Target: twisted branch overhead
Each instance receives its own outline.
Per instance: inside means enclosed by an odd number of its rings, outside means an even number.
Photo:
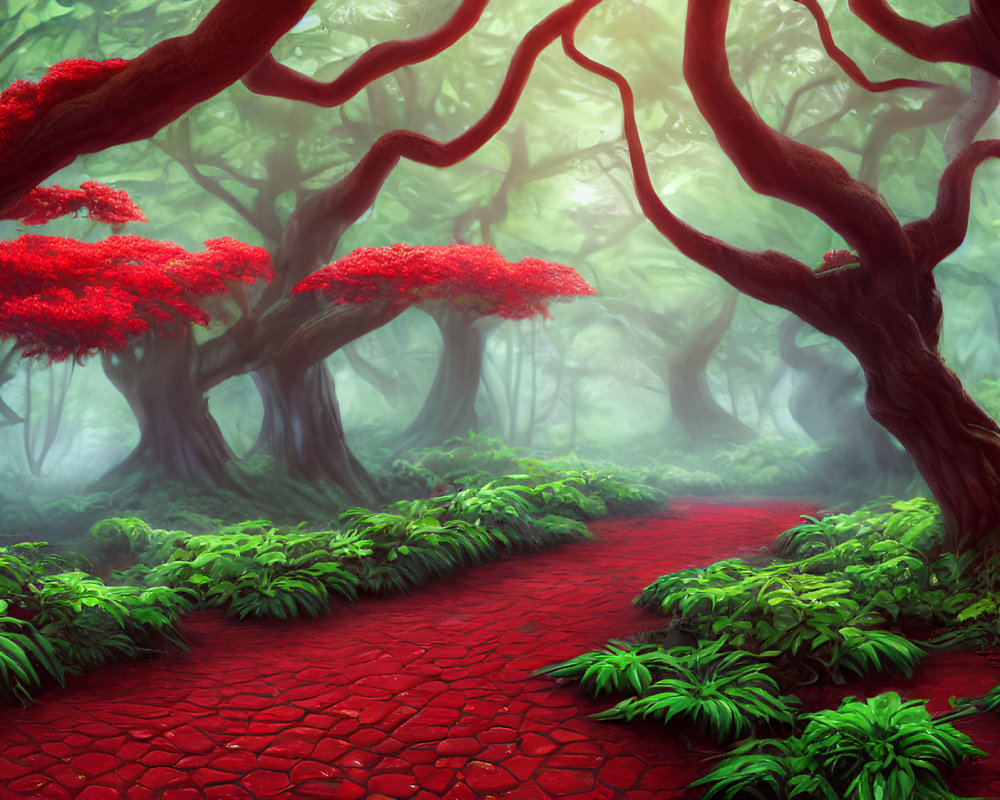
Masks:
[[[827,18],[816,0],[795,0],[808,10],[816,22],[822,44],[828,56],[841,67],[844,73],[858,85],[871,92],[882,92],[902,88],[948,88],[936,83],[900,78],[883,81],[872,81],[868,79],[854,61],[835,44]]]
[[[465,0],[448,21],[432,33],[409,40],[397,40],[378,44],[357,58],[341,75],[329,82],[318,81],[279,63],[269,54],[243,77],[243,84],[254,93],[308,102],[320,106],[330,108],[344,103],[373,81],[402,67],[425,61],[450,47],[470,30],[480,18],[490,0]]]
[[[274,349],[284,337],[273,335],[293,321],[310,329],[328,326],[327,312],[317,313],[314,299],[300,295],[279,301],[283,292],[329,260],[343,232],[374,203],[377,194],[401,158],[436,167],[448,167],[469,157],[493,137],[509,120],[541,51],[575,25],[602,0],[573,0],[547,16],[526,33],[512,56],[508,71],[493,103],[479,121],[453,140],[444,143],[410,130],[396,130],[383,134],[345,177],[325,190],[316,193],[299,207],[288,222],[282,243],[273,260],[279,276],[260,299],[257,310],[263,317],[243,319],[230,330],[230,336],[209,341],[201,346],[202,357],[198,380],[207,388],[274,356]],[[298,355],[314,362],[330,354],[331,340],[321,337],[307,337],[311,349]]]
[[[876,32],[911,55],[928,62],[951,62],[977,67],[1000,77],[1000,8],[994,0],[970,0],[970,14],[938,26],[929,26],[903,17],[893,10],[887,0],[848,0],[852,12]]]
[[[198,103],[210,97],[236,81],[267,54],[279,37],[294,26],[314,0],[219,0],[193,32],[158,43],[118,69],[108,70],[101,81],[91,82],[42,111],[42,115],[19,125],[0,151],[0,212],[56,171],[72,162],[77,156],[148,137]]]
[[[807,265],[777,251],[754,252],[743,250],[709,236],[676,218],[659,198],[651,182],[635,118],[635,106],[631,86],[621,74],[581,54],[574,44],[572,29],[563,38],[565,51],[578,65],[613,82],[620,92],[635,190],[644,214],[681,252],[716,273],[740,291],[792,311],[821,330],[847,298],[844,282],[856,284],[858,276],[896,284],[901,297],[913,297],[915,309],[923,305],[920,281],[962,242],[968,222],[971,184],[977,166],[987,159],[1000,156],[1000,142],[978,142],[965,149],[941,176],[936,210],[927,218],[903,227],[873,188],[850,177],[840,164],[823,152],[793,140],[765,125],[732,82],[724,49],[729,0],[691,0],[685,42],[685,76],[692,93],[720,143],[751,188],[808,209],[838,232],[861,254],[861,269],[814,273]]]
[[[627,141],[635,191],[642,211],[655,227],[685,255],[714,272],[744,293],[767,302],[788,302],[805,307],[811,304],[817,307],[819,288],[816,276],[805,264],[785,254],[775,251],[756,252],[741,249],[703,233],[676,217],[662,202],[653,187],[636,121],[634,96],[630,84],[620,73],[583,55],[575,46],[572,29],[563,38],[563,47],[568,56],[582,67],[614,83],[618,89],[623,104],[625,137]]]

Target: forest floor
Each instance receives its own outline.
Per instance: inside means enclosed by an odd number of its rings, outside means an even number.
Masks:
[[[801,502],[700,500],[677,502],[669,514],[641,519],[605,520],[591,526],[598,539],[477,567],[404,596],[362,599],[318,620],[239,622],[209,611],[188,616],[180,626],[192,650],[151,661],[110,666],[42,695],[31,708],[0,710],[0,799],[89,800],[237,800],[259,798],[403,800],[544,799],[693,800],[699,793],[684,788],[708,768],[706,743],[671,735],[657,725],[617,725],[590,720],[587,715],[610,705],[531,671],[604,644],[608,639],[663,627],[663,618],[629,604],[643,587],[661,574],[757,550],[814,509]],[[994,654],[963,654],[928,658],[912,682],[869,681],[811,692],[809,704],[836,705],[841,697],[896,689],[905,697],[929,698],[931,711],[946,709],[948,695],[981,695],[1000,681],[1000,659]],[[965,794],[1000,798],[1000,728],[992,718],[958,723],[990,756],[963,764],[953,784]]]

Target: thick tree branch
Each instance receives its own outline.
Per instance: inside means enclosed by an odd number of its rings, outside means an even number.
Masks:
[[[978,20],[971,14],[938,26],[930,26],[902,17],[892,9],[887,0],[849,0],[849,6],[852,12],[876,32],[914,57],[929,62],[954,62],[977,67],[1000,75],[999,52],[983,52],[980,48],[976,31],[977,21],[985,21],[996,13],[980,11]],[[973,0],[973,8],[991,2],[995,0]]]
[[[825,153],[782,135],[765,124],[742,95],[731,78],[725,44],[730,0],[690,0],[688,7],[683,74],[699,108],[713,130],[719,143],[753,191],[789,202],[811,212],[839,233],[861,257],[867,269],[893,269],[905,258],[907,243],[895,216],[875,189],[851,177],[840,163]]]
[[[780,305],[810,320],[820,328],[831,310],[827,306],[834,297],[821,286],[819,278],[808,266],[785,254],[775,251],[754,252],[737,248],[701,232],[677,218],[660,200],[651,181],[635,117],[634,95],[628,81],[617,72],[585,56],[575,47],[570,30],[563,38],[564,49],[569,57],[582,67],[614,83],[621,97],[624,114],[625,137],[628,144],[635,190],[642,211],[658,230],[674,244],[681,253],[714,272],[740,291],[765,302]]]
[[[924,219],[906,225],[904,231],[919,259],[918,263],[923,272],[929,272],[960,245],[965,237],[968,225],[971,199],[971,185],[976,169],[987,159],[1000,157],[1000,140],[994,139],[974,142],[959,153],[944,171],[939,182],[936,206],[931,215]]]
[[[316,193],[300,206],[287,222],[282,243],[273,259],[277,274],[256,306],[257,318],[242,319],[224,336],[201,345],[199,375],[205,387],[246,370],[251,362],[260,363],[259,343],[268,342],[269,352],[279,353],[275,348],[290,335],[277,321],[286,319],[288,306],[302,303],[302,294],[287,299],[287,291],[307,275],[330,260],[341,236],[374,202],[386,179],[402,157],[435,167],[446,167],[464,160],[490,140],[510,118],[540,52],[577,23],[602,0],[573,0],[544,18],[526,34],[513,55],[508,72],[494,102],[481,119],[457,138],[443,143],[412,131],[396,130],[382,135],[348,175],[326,190]],[[335,338],[308,336],[309,357],[322,358],[334,351],[322,352],[322,347],[344,344]],[[282,344],[281,353],[289,352]]]
[[[890,80],[873,82],[866,77],[854,61],[835,44],[829,24],[824,13],[816,0],[795,0],[804,6],[815,19],[823,46],[828,56],[839,65],[845,74],[858,85],[871,92],[882,92],[902,88],[946,88],[932,82],[899,78]]]
[[[19,124],[0,154],[0,213],[54,172],[72,162],[78,155],[149,137],[197,103],[211,97],[240,78],[269,51],[276,41],[299,20],[314,0],[220,0],[192,33],[160,42],[110,74],[99,84],[54,105],[23,125]]]
[[[330,108],[344,103],[373,81],[402,67],[424,61],[440,53],[452,45],[474,26],[490,0],[465,0],[449,20],[437,30],[424,36],[409,40],[396,40],[379,44],[364,53],[339,76],[330,82],[321,82],[280,64],[269,54],[244,76],[243,83],[251,92],[307,102],[320,106]]]
[[[530,75],[534,62],[541,52],[602,0],[574,0],[547,16],[526,34],[513,55],[504,81],[493,104],[481,118],[457,138],[443,143],[421,134],[406,130],[390,131],[379,138],[350,173],[333,186],[312,196],[292,215],[286,228],[283,244],[275,260],[275,269],[284,279],[272,282],[271,290],[287,289],[329,260],[343,232],[373,204],[385,181],[402,157],[430,166],[447,167],[466,159],[494,136],[508,120]],[[274,301],[273,293],[261,299],[266,304]]]

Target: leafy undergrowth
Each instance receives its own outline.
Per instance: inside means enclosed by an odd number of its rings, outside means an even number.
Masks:
[[[261,519],[220,527],[214,534],[194,535],[184,531],[154,529],[138,517],[113,517],[95,523],[88,536],[105,561],[132,560],[133,566],[113,574],[114,586],[82,571],[83,558],[48,554],[44,545],[32,543],[0,547],[0,703],[29,702],[33,693],[47,682],[63,683],[67,673],[80,673],[112,659],[135,658],[160,652],[167,643],[180,643],[175,625],[180,615],[194,608],[219,607],[240,618],[315,616],[328,612],[334,600],[354,600],[359,594],[402,591],[476,563],[589,536],[584,521],[615,513],[645,513],[668,506],[663,495],[648,487],[633,486],[608,470],[580,470],[556,478],[554,469],[537,469],[476,484],[472,481],[436,497],[402,501],[377,510],[351,508],[339,516],[339,524],[324,530],[307,530],[305,523],[289,529]]]
[[[814,519],[780,534],[771,563],[753,564],[734,558],[660,577],[634,601],[671,617],[665,629],[638,642],[613,641],[605,648],[544,668],[539,672],[576,680],[595,697],[604,692],[626,697],[596,716],[608,720],[654,719],[696,726],[721,745],[737,744],[698,785],[706,787],[705,800],[786,800],[872,800],[876,798],[951,798],[943,775],[967,756],[981,753],[949,722],[966,715],[1000,711],[1000,686],[983,698],[953,700],[953,711],[933,719],[921,701],[903,702],[892,692],[863,701],[845,700],[839,708],[804,714],[794,689],[817,682],[843,683],[848,676],[890,671],[909,678],[927,650],[1000,644],[999,555],[939,553],[943,532],[937,507],[920,497],[881,510],[871,505],[853,513]]]
[[[609,514],[635,515],[654,512],[662,508],[662,499],[669,495],[711,495],[720,493],[724,486],[713,473],[684,470],[680,467],[658,464],[645,468],[627,468],[608,462],[591,461],[571,456],[543,460],[526,455],[523,451],[507,446],[501,439],[471,432],[470,435],[449,440],[443,446],[410,451],[405,457],[394,461],[385,480],[392,495],[418,494],[480,485],[499,478],[518,478],[531,484],[574,478],[601,494]]]

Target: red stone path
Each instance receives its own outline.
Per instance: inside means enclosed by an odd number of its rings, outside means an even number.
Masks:
[[[708,502],[679,503],[669,516],[601,522],[593,526],[599,540],[478,567],[404,597],[364,599],[325,618],[292,623],[232,621],[211,613],[193,614],[182,626],[193,650],[151,662],[113,666],[72,682],[68,690],[47,692],[32,708],[0,711],[0,800],[149,800],[237,800],[259,798],[402,800],[406,798],[545,800],[549,798],[663,800],[697,797],[684,787],[706,767],[701,758],[655,726],[621,726],[596,722],[585,715],[606,706],[546,677],[530,677],[533,669],[603,644],[607,638],[660,626],[659,617],[630,606],[631,597],[658,575],[758,548],[810,509],[800,503],[741,503]],[[931,670],[930,688],[949,683],[941,692],[974,691],[1000,681],[1000,665],[969,655],[945,680]],[[990,757],[963,771],[963,789],[972,793],[1000,784],[996,724],[977,727],[993,738]]]

